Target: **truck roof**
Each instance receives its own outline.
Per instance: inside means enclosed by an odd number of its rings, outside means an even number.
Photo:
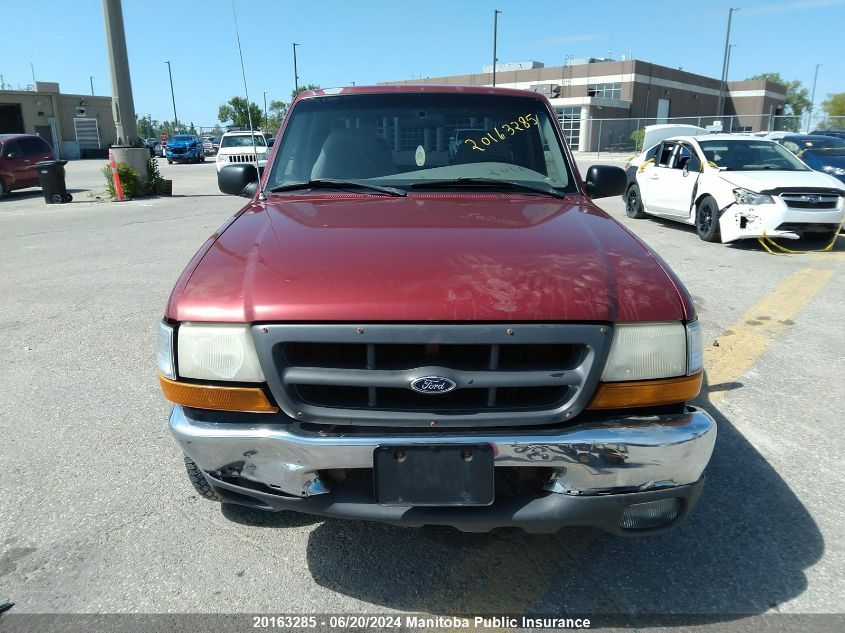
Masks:
[[[329,96],[355,94],[404,93],[456,93],[485,94],[515,96],[540,100],[546,100],[544,95],[530,91],[519,89],[484,86],[436,85],[411,85],[398,84],[392,85],[357,86],[325,88],[304,91],[298,95],[296,99]]]

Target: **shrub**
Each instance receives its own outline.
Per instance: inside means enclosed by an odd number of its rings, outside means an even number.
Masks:
[[[640,151],[645,148],[642,147],[645,131],[643,128],[639,128],[631,133],[629,136],[630,140],[634,143],[634,151]]]
[[[134,198],[138,193],[138,187],[139,173],[124,163],[117,163],[117,170],[123,192],[124,198]],[[103,168],[102,172],[106,180],[107,191],[112,198],[116,198],[117,194],[114,185],[110,164],[106,164]]]
[[[164,189],[165,182],[159,171],[157,162],[154,158],[150,158],[146,164],[146,189],[145,193],[150,194],[161,194]]]

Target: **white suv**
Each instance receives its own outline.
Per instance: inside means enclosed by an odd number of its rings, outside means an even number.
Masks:
[[[248,130],[227,132],[222,136],[216,159],[216,167],[218,172],[226,165],[237,163],[257,163],[259,168],[263,168],[266,164],[269,152],[269,148],[265,136],[259,130],[251,134]]]

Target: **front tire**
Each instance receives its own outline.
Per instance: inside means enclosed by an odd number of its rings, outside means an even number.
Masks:
[[[8,192],[2,179],[1,177],[0,179],[0,198],[3,198]]]
[[[207,481],[200,468],[192,459],[185,455],[184,460],[189,480],[197,493],[201,496],[211,501],[219,502],[223,502],[223,499],[217,495]]]
[[[629,188],[626,194],[626,215],[633,219],[640,219],[645,217],[639,188],[637,184],[632,184]]]
[[[719,210],[715,199],[710,196],[706,196],[698,204],[696,210],[696,218],[695,225],[697,234],[703,241],[712,242],[716,242],[720,240],[719,223]]]
[[[168,164],[173,164],[173,160],[169,159],[167,159]]]

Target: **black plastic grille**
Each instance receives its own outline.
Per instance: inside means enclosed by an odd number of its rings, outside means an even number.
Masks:
[[[825,194],[821,193],[817,194],[809,193],[783,193],[780,197],[788,207],[795,209],[816,210],[823,210],[836,209],[839,203],[839,196],[835,194]]]
[[[578,366],[585,352],[585,346],[578,344],[549,344],[543,345],[517,344],[503,345],[430,343],[426,344],[344,344],[301,342],[289,342],[282,345],[283,362],[289,367],[334,370],[412,370],[425,367],[473,372],[516,372],[570,370]],[[286,383],[306,403],[321,407],[429,412],[454,412],[496,408],[517,409],[547,408],[563,403],[572,395],[572,386],[529,385],[494,387],[475,387],[468,385],[444,394],[425,394],[416,392],[407,387],[330,384],[301,384],[292,376]]]

